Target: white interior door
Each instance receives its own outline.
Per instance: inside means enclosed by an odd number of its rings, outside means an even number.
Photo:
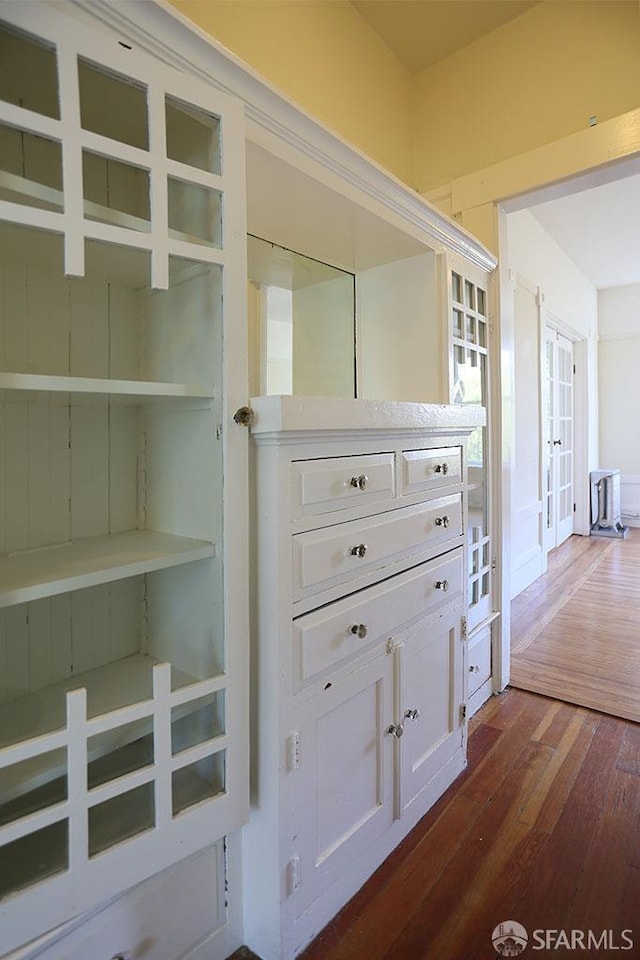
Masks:
[[[545,332],[544,375],[545,409],[543,454],[544,458],[545,507],[545,547],[547,551],[558,546],[573,533],[574,515],[573,462],[574,457],[573,388],[574,371],[572,342],[548,327]]]

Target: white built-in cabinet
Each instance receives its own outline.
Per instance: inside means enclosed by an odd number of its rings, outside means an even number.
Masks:
[[[266,960],[290,960],[360,886],[465,765],[469,657],[464,636],[468,566],[468,435],[485,420],[478,408],[447,406],[452,360],[450,254],[459,276],[489,275],[496,262],[473,238],[292,104],[164,3],[113,3],[108,0],[34,1],[0,5],[0,660],[0,951],[18,960],[141,957],[150,960],[220,960],[245,941]],[[233,415],[248,403],[246,232],[351,274],[357,298],[348,358],[359,399],[261,398],[254,403],[253,436]],[[249,653],[249,582],[257,588]],[[320,310],[312,333],[318,338],[331,327]],[[258,538],[248,554],[250,515]],[[247,452],[256,455],[251,488]]]
[[[0,950],[3,954],[222,838],[242,824],[247,814],[247,723],[246,436],[229,415],[246,396],[244,360],[245,237],[242,112],[237,102],[118,44],[101,38],[39,4],[3,4],[0,40],[0,729]]]
[[[466,765],[466,617],[467,437],[484,419],[484,410],[474,407],[270,397],[253,400],[256,504],[254,533],[257,559],[254,617],[254,662],[259,665],[252,687],[257,737],[254,746],[255,807],[244,837],[245,940],[265,960],[291,960],[356,891]]]

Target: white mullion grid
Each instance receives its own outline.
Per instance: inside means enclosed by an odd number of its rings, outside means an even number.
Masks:
[[[224,250],[199,243],[183,240],[169,236],[167,243],[168,254],[194,261],[205,262],[222,266],[226,266],[228,258]]]
[[[60,142],[62,138],[61,120],[40,114],[20,106],[0,101],[0,121],[9,126],[53,140]]]
[[[151,764],[138,770],[112,780],[91,789],[88,795],[89,807],[94,807],[146,784],[154,780],[156,772],[155,767]]]
[[[212,173],[169,158],[167,158],[167,174],[176,179],[223,193],[224,191],[224,184],[223,177],[217,174]]]
[[[134,146],[88,130],[81,130],[81,144],[84,149],[108,159],[114,159],[147,170],[151,170],[151,163],[149,151]]]
[[[108,732],[130,723],[153,717],[153,701],[145,700],[110,712],[93,718],[87,721],[87,736],[89,737]]]
[[[157,829],[167,828],[172,822],[172,788],[171,765],[172,758],[171,737],[171,666],[168,662],[153,666],[154,731],[155,791],[155,824]]]
[[[225,675],[201,681],[175,691],[171,692],[171,706],[176,707],[195,700],[200,699],[210,694],[218,692],[227,688],[229,684],[229,678]]]
[[[147,88],[148,96],[149,151],[151,168],[150,181],[151,237],[152,243],[151,252],[151,286],[157,289],[168,289],[169,284],[168,213],[168,165],[166,154],[165,90],[151,81]]]
[[[4,748],[0,750],[0,770],[20,762],[67,746],[68,738],[67,729],[31,738]]]
[[[230,737],[226,734],[203,742],[192,747],[188,748],[174,756],[171,761],[171,770],[176,771],[199,761],[223,752],[229,746]]]
[[[154,250],[154,241],[150,232],[140,232],[120,226],[99,221],[86,221],[84,228],[85,236],[89,239],[150,251]]]
[[[71,802],[67,800],[40,810],[9,823],[0,828],[0,848],[63,820],[68,816],[71,809]]]
[[[454,336],[452,339],[454,346],[459,346],[465,348],[483,355],[488,355],[488,348],[480,346],[479,344],[471,342],[465,339],[459,338]]]
[[[66,693],[68,739],[67,770],[68,795],[71,808],[68,825],[69,831],[69,869],[79,877],[83,876],[88,860],[88,802],[87,779],[87,732],[86,728],[87,712],[86,689],[80,688]]]
[[[59,212],[43,210],[39,208],[27,206],[7,200],[0,200],[0,220],[38,228],[51,232],[63,233],[67,223],[65,215]]]
[[[84,258],[84,230],[83,185],[80,108],[76,47],[65,41],[60,41],[57,48],[60,107],[61,117],[60,127],[62,144],[62,165],[65,231],[65,274],[73,276],[83,276],[85,271]]]

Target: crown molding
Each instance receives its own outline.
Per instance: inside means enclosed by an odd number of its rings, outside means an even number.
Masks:
[[[493,271],[497,262],[493,254],[466,231],[410,188],[280,93],[248,65],[186,18],[164,0],[129,0],[125,2],[110,0],[68,0],[55,6],[75,8],[84,20],[96,20],[159,59],[183,72],[194,74],[224,93],[240,99],[244,103],[248,137],[261,144],[278,143],[294,153],[307,166],[311,165],[336,177],[372,209],[380,208],[393,216],[414,235],[460,254],[486,271]]]

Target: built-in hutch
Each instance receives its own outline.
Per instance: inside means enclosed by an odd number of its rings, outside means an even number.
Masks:
[[[164,3],[40,2],[0,4],[0,773],[0,952],[15,960],[75,960],[143,957],[148,960],[222,960],[244,941],[268,960],[289,960],[343,904],[465,765],[469,664],[464,635],[470,567],[488,555],[469,548],[469,510],[475,508],[468,436],[485,422],[481,408],[451,403],[457,276],[470,277],[488,299],[462,308],[482,332],[495,261],[472,237],[290,103]],[[305,310],[304,338],[294,333],[292,397],[249,397],[264,393],[264,305],[272,267],[252,276],[246,234],[327,266],[319,279],[277,280]],[[330,310],[318,294],[350,288],[354,305]],[[483,673],[483,697],[493,688]]]
[[[484,424],[483,408],[371,401],[268,397],[253,401],[256,454],[256,544],[257,572],[254,657],[260,668],[252,687],[256,708],[255,768],[259,802],[245,832],[246,939],[264,960],[292,959],[350,898],[466,765],[466,618],[467,440],[473,429]]]

